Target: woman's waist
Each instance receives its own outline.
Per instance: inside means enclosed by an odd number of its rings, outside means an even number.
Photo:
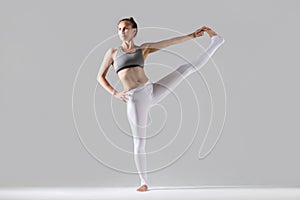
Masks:
[[[130,82],[132,81],[125,81],[126,83],[123,82],[123,86],[125,91],[135,91],[151,83],[152,83],[148,78],[144,80],[134,81]]]
[[[124,90],[130,90],[135,88],[140,87],[147,83],[149,80],[145,73],[140,71],[141,70],[135,71],[137,70],[131,70],[126,73],[119,74],[119,77],[123,85]]]

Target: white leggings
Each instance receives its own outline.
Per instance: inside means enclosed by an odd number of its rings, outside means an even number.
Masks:
[[[143,86],[132,89],[127,92],[130,96],[127,102],[127,112],[128,120],[130,124],[132,132],[134,144],[134,158],[138,173],[141,181],[141,185],[148,184],[147,171],[147,164],[145,148],[146,142],[146,134],[147,118],[149,110],[152,106],[156,104],[169,94],[170,94],[172,90],[188,76],[199,69],[208,62],[210,58],[216,51],[224,42],[224,39],[220,36],[216,35],[211,38],[211,42],[203,54],[202,54],[193,62],[181,65],[175,70],[155,83],[149,81],[145,84]]]

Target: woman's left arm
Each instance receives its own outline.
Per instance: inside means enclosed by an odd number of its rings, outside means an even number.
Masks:
[[[142,44],[141,47],[146,53],[147,54],[152,53],[159,50],[167,47],[173,45],[184,42],[190,39],[197,38],[195,37],[203,36],[204,32],[206,29],[206,27],[204,26],[192,33],[184,36],[181,36],[157,42],[147,43]]]

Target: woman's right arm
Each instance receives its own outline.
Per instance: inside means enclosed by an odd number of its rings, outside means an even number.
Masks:
[[[97,80],[103,88],[105,88],[110,94],[114,95],[116,92],[116,91],[109,83],[106,78],[106,75],[110,66],[113,62],[113,48],[109,48],[111,49],[108,49],[105,55],[101,65],[97,76]]]
[[[105,55],[101,65],[97,76],[97,80],[103,88],[104,88],[111,94],[115,97],[125,102],[128,100],[128,94],[126,94],[126,91],[118,92],[110,85],[106,78],[106,75],[110,66],[113,62],[113,52],[114,52],[113,48],[109,48],[111,49],[108,49]]]

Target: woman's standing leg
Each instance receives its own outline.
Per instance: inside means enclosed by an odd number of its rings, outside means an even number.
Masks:
[[[221,36],[217,35],[211,37],[211,41],[208,47],[206,48],[204,53],[199,56],[196,60],[190,63],[187,63],[180,66],[175,70],[155,83],[153,85],[153,104],[156,104],[169,94],[175,88],[187,77],[191,74],[195,72],[205,65],[209,60],[210,58],[216,51],[224,42],[224,40]]]
[[[131,95],[127,104],[127,114],[128,118],[131,128],[133,137],[134,147],[134,158],[136,166],[140,179],[141,183],[141,187],[139,191],[146,189],[144,185],[148,185],[147,168],[147,163],[145,147],[146,147],[146,137],[147,119],[152,100],[151,98],[153,89],[152,84],[148,84],[141,89],[128,94]]]

